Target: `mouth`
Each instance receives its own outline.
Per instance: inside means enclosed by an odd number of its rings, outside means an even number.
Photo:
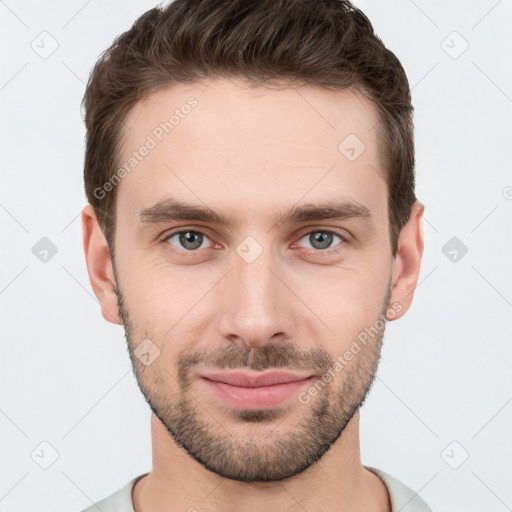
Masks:
[[[266,409],[280,405],[296,395],[300,389],[310,384],[316,377],[310,373],[293,373],[281,371],[274,371],[263,374],[236,371],[238,372],[223,372],[207,373],[200,375],[200,379],[210,392],[232,407],[244,409]]]

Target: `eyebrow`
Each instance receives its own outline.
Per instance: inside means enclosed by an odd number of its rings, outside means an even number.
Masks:
[[[147,225],[164,223],[176,221],[196,221],[223,225],[229,228],[233,228],[240,225],[239,219],[233,216],[218,212],[204,206],[186,203],[173,198],[168,198],[160,201],[154,205],[143,209],[138,212],[141,225]],[[372,221],[371,211],[364,205],[353,199],[347,199],[340,201],[329,201],[321,203],[306,203],[295,205],[287,211],[281,214],[277,214],[274,219],[274,227],[286,224],[296,224],[309,221],[315,221],[332,219],[339,220],[344,220],[356,218]]]

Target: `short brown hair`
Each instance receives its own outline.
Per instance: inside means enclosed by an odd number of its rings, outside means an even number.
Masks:
[[[409,218],[415,198],[413,111],[409,84],[404,70],[396,56],[384,46],[367,17],[349,1],[337,0],[176,0],[165,7],[159,5],[140,16],[129,30],[117,37],[109,48],[102,53],[90,74],[82,104],[85,108],[86,142],[84,177],[86,194],[98,217],[112,254],[114,250],[116,187],[102,198],[95,192],[109,180],[121,164],[122,127],[129,110],[148,95],[178,83],[191,83],[214,77],[242,78],[255,86],[287,83],[291,86],[308,84],[331,90],[356,89],[376,105],[380,120],[376,131],[389,194],[388,209],[392,255],[396,255],[400,231]]]

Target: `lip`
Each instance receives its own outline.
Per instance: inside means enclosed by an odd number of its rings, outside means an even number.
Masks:
[[[235,386],[253,388],[288,383],[304,379],[312,376],[312,373],[293,373],[281,371],[273,371],[262,374],[260,372],[254,373],[238,371],[232,372],[217,372],[202,374],[201,376],[213,381],[226,383]]]
[[[202,374],[200,380],[206,385],[207,389],[227,404],[233,407],[247,409],[265,409],[277,406],[297,394],[300,389],[310,383],[316,377],[310,373],[305,374],[274,371],[263,374],[243,372],[221,372]]]

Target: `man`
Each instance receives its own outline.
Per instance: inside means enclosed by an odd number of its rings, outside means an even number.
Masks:
[[[145,511],[399,511],[429,511],[428,506],[412,490],[382,470],[361,465],[359,443],[359,414],[377,371],[386,321],[399,318],[409,309],[417,282],[423,250],[422,205],[415,197],[413,125],[408,80],[399,62],[375,35],[368,19],[348,2],[333,0],[177,0],[166,7],[149,10],[103,54],[91,74],[85,96],[87,139],[84,176],[89,203],[82,213],[84,247],[91,284],[107,321],[124,325],[131,360],[137,381],[152,411],[153,469],[87,510]]]

